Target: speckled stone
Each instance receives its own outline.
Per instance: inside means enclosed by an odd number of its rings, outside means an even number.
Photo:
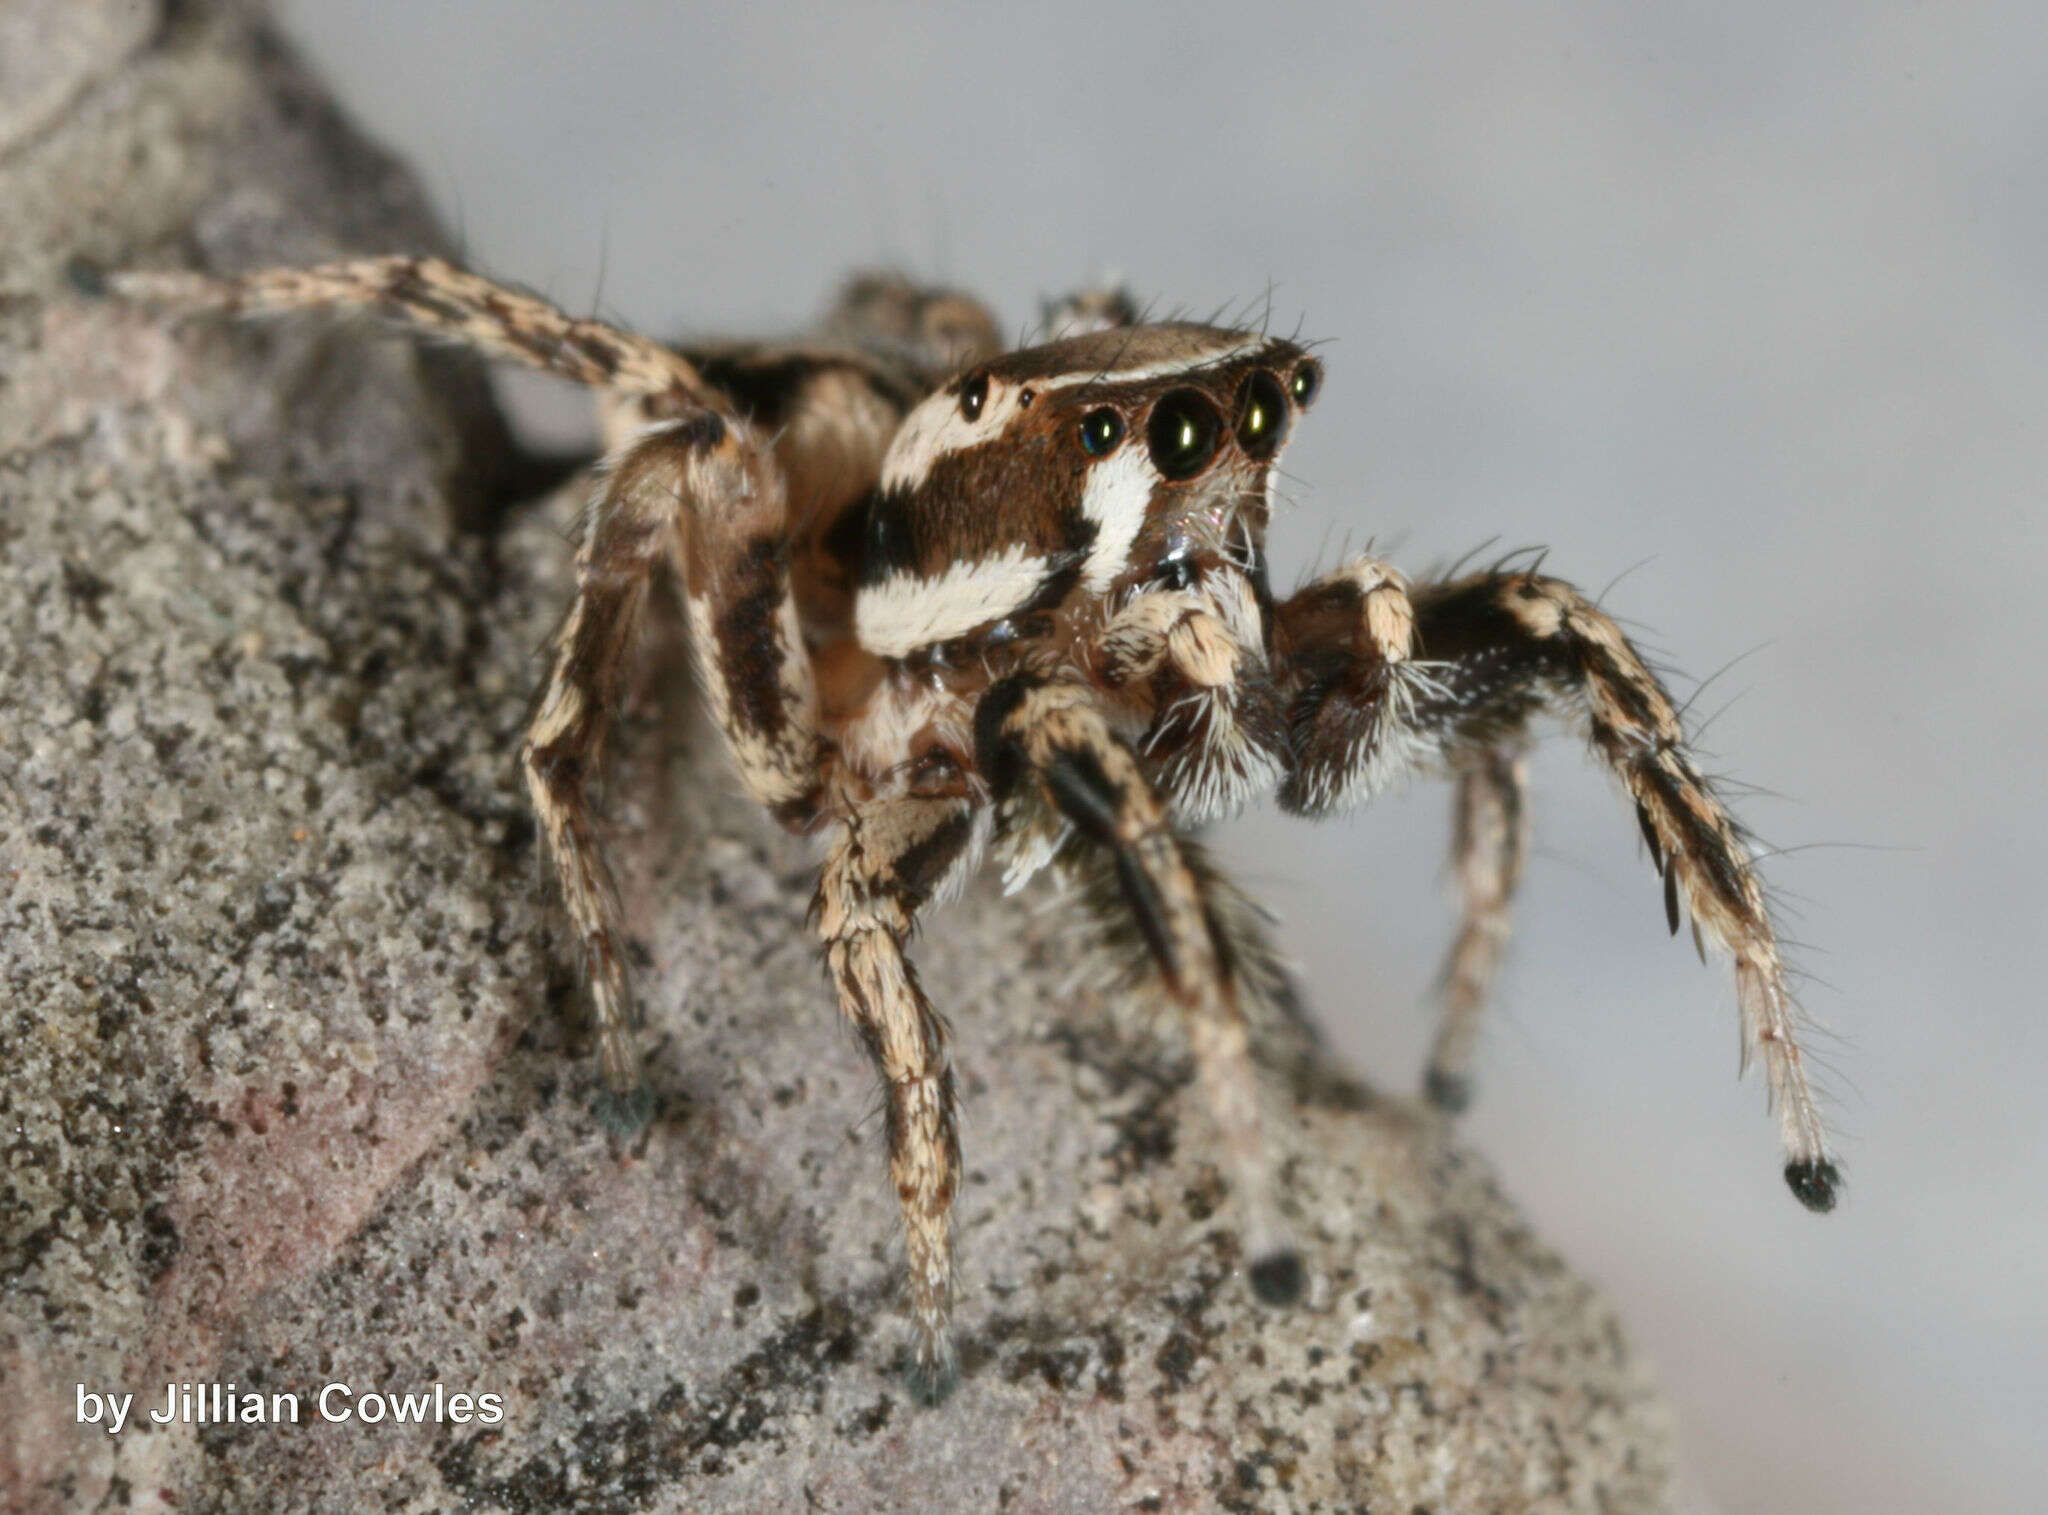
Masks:
[[[814,855],[735,799],[660,628],[608,790],[659,1113],[630,1139],[601,1125],[548,884],[512,764],[540,645],[564,599],[570,494],[503,511],[496,424],[472,367],[330,323],[177,330],[74,293],[65,261],[242,263],[439,242],[410,180],[354,137],[242,8],[185,4],[0,161],[0,204],[34,206],[33,220],[0,217],[0,1277],[0,1505],[10,1509],[670,1511],[1651,1511],[1665,1508],[1671,1451],[1666,1419],[1604,1304],[1522,1225],[1483,1165],[1413,1102],[1275,1075],[1284,1211],[1306,1244],[1308,1301],[1280,1311],[1251,1298],[1229,1198],[1179,1058],[1114,1032],[1090,995],[1066,990],[1058,924],[979,891],[931,922],[919,960],[956,1028],[969,1170],[961,1201],[963,1381],[936,1410],[905,1396],[896,1232],[870,1072],[835,1016],[803,924]],[[167,1381],[299,1393],[305,1425],[77,1425],[75,1385],[160,1404]],[[501,1395],[501,1424],[320,1424],[312,1400],[323,1386]]]

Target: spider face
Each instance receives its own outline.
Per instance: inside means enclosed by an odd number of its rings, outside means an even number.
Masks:
[[[381,307],[421,330],[597,387],[637,424],[601,476],[578,553],[578,583],[522,753],[529,791],[589,970],[606,1081],[621,1096],[638,1087],[618,912],[587,794],[654,576],[678,569],[699,682],[747,791],[788,827],[832,831],[813,916],[839,1002],[884,1080],[891,1179],[902,1205],[921,1376],[934,1387],[951,1367],[951,1206],[963,1173],[944,1021],[924,995],[905,949],[922,910],[994,848],[1016,878],[1057,860],[1153,986],[1181,1008],[1262,1299],[1298,1293],[1305,1273],[1269,1203],[1248,1007],[1280,981],[1257,916],[1185,840],[1184,826],[1271,788],[1287,811],[1317,817],[1364,800],[1418,768],[1456,783],[1455,867],[1465,913],[1444,973],[1445,1016],[1425,1088],[1447,1110],[1464,1103],[1478,1015],[1497,968],[1527,839],[1524,763],[1531,718],[1547,708],[1575,723],[1626,792],[1663,885],[1667,921],[1731,956],[1745,1046],[1760,1055],[1777,1105],[1789,1187],[1811,1209],[1830,1208],[1839,1178],[1805,1074],[1776,936],[1745,838],[1694,759],[1676,706],[1617,624],[1566,582],[1506,566],[1416,586],[1384,562],[1359,556],[1277,599],[1266,583],[1264,548],[1276,462],[1321,380],[1316,363],[1286,340],[1192,325],[1141,325],[1122,294],[1076,296],[1048,313],[1062,341],[996,357],[994,321],[967,297],[884,278],[857,282],[819,346],[739,344],[684,352],[554,308],[431,259],[389,258],[212,283],[118,276],[122,291],[257,312],[321,305]]]
[[[997,627],[1074,615],[1076,607],[1152,582],[1188,584],[1206,565],[1262,559],[1272,471],[1300,408],[1314,394],[1316,366],[1294,343],[1199,325],[1162,325],[1093,333],[998,358],[954,379],[910,412],[889,445],[869,513],[855,601],[855,629],[861,645],[884,658],[907,658],[942,644],[975,641]]]

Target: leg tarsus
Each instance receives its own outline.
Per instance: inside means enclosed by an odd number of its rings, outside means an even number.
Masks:
[[[74,253],[67,258],[63,266],[64,277],[75,293],[86,299],[102,299],[111,292],[107,272],[101,265],[81,254]]]
[[[1469,1108],[1473,1094],[1473,1081],[1469,1075],[1449,1072],[1433,1064],[1425,1073],[1425,1093],[1431,1103],[1438,1109],[1448,1115],[1462,1114]]]
[[[949,1398],[960,1377],[958,1355],[949,1330],[945,1329],[929,1339],[921,1339],[904,1372],[907,1388],[914,1402],[928,1408],[937,1406]]]
[[[592,1110],[601,1127],[612,1136],[626,1138],[638,1136],[651,1124],[658,1110],[658,1101],[643,1079],[631,1090],[621,1093],[609,1087],[602,1087],[592,1096]]]
[[[1297,1303],[1307,1290],[1307,1272],[1301,1253],[1293,1247],[1283,1247],[1265,1253],[1253,1261],[1248,1271],[1253,1294],[1264,1303],[1278,1308]]]
[[[1789,1188],[1802,1204],[1815,1213],[1826,1213],[1834,1209],[1841,1182],[1839,1166],[1830,1158],[1790,1161],[1784,1168],[1784,1176]]]

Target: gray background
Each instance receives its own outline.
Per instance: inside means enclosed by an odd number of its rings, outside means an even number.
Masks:
[[[1815,1220],[1784,1194],[1758,1082],[1736,1085],[1732,984],[1664,936],[1657,889],[1625,806],[1568,741],[1536,764],[1538,849],[1469,1128],[1546,1234],[1612,1292],[1673,1390],[1698,1479],[1729,1512],[2038,1509],[2048,1364],[2042,1018],[2044,875],[2042,612],[2048,380],[2048,29],[2037,6],[1648,5],[1008,7],[971,20],[965,9],[287,0],[288,26],[371,130],[414,161],[480,267],[657,331],[777,331],[802,322],[846,268],[888,260],[983,291],[1020,330],[1040,297],[1115,270],[1170,307],[1243,303],[1329,342],[1326,395],[1289,456],[1294,503],[1274,534],[1283,579],[1370,541],[1416,570],[1489,539],[1551,546],[1553,568],[1596,590],[1625,573],[1608,602],[1695,674],[1748,654],[1699,701],[1719,768],[1776,792],[1743,803],[1774,858],[1852,1183],[1840,1212]],[[1320,829],[1259,813],[1225,830],[1226,847],[1272,906],[1342,1047],[1384,1084],[1408,1085],[1429,1041],[1428,988],[1447,933],[1444,791],[1428,784]],[[560,397],[520,393],[537,426],[575,429]]]

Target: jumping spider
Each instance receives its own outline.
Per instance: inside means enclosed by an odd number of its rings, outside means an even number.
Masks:
[[[1261,1217],[1263,1149],[1245,1005],[1256,924],[1188,846],[1186,831],[1274,787],[1286,810],[1319,817],[1357,805],[1416,767],[1456,782],[1455,870],[1465,905],[1426,1089],[1447,1110],[1465,1104],[1478,1018],[1498,965],[1526,843],[1524,760],[1531,717],[1550,709],[1578,724],[1629,795],[1664,886],[1667,919],[1733,956],[1745,1049],[1760,1051],[1781,1121],[1787,1183],[1810,1209],[1830,1209],[1840,1180],[1804,1073],[1775,935],[1744,838],[1694,762],[1671,699],[1613,620],[1563,580],[1503,567],[1411,586],[1388,564],[1362,556],[1276,599],[1264,548],[1279,455],[1321,385],[1321,365],[1295,341],[1199,324],[1143,324],[1120,294],[1077,295],[1052,313],[1051,342],[1007,352],[986,309],[967,296],[874,276],[851,284],[821,344],[670,347],[555,308],[432,258],[391,257],[214,281],[180,275],[119,275],[125,295],[247,313],[314,307],[373,307],[417,330],[577,381],[604,393],[609,453],[581,535],[577,585],[522,752],[524,773],[589,970],[604,1079],[621,1098],[638,1089],[617,915],[587,796],[652,580],[666,570],[679,580],[697,672],[742,783],[786,828],[830,833],[813,915],[840,1003],[884,1079],[890,1169],[904,1217],[919,1370],[935,1386],[950,1372],[951,1212],[962,1168],[944,1027],[905,954],[918,914],[995,855],[1018,881],[1049,862],[1114,881],[1091,896],[1122,918],[1180,1011],[1252,1238],[1252,1284],[1272,1300],[1299,1291],[1302,1265]]]

